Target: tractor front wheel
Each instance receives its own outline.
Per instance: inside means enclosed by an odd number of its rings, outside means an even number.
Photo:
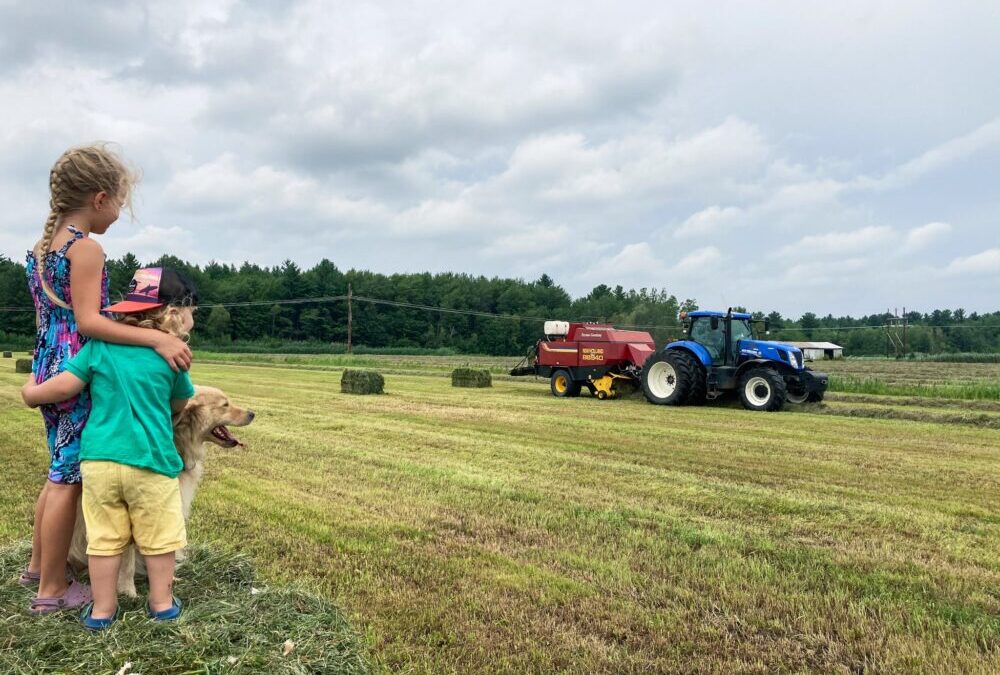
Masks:
[[[568,370],[559,369],[553,373],[550,380],[550,389],[552,394],[557,397],[575,397],[579,395],[581,387],[581,383],[574,381]]]
[[[693,374],[685,354],[677,351],[653,353],[647,360],[643,369],[641,381],[644,395],[649,402],[660,405],[680,405],[686,403],[692,384]]]
[[[747,410],[766,411],[778,411],[782,409],[786,400],[786,388],[784,380],[780,373],[771,368],[752,368],[740,377],[738,392],[743,405]]]
[[[802,404],[808,402],[810,394],[800,385],[797,383],[793,385],[793,384],[786,382],[786,402],[794,404]]]

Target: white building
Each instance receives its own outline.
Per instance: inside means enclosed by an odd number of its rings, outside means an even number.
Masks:
[[[798,348],[802,351],[804,359],[808,361],[828,359],[836,359],[843,358],[843,347],[829,342],[786,342],[784,343]]]

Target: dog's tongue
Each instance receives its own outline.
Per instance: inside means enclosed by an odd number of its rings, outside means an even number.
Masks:
[[[234,437],[223,424],[212,429],[212,434],[224,442],[228,443],[232,447],[237,446],[244,447],[243,443]]]

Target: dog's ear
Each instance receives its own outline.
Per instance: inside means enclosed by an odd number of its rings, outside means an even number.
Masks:
[[[177,437],[190,437],[186,439],[188,447],[194,441],[199,429],[204,425],[203,419],[206,414],[204,404],[191,399],[182,410],[182,411],[173,417],[173,426],[176,443]]]
[[[172,415],[172,425],[175,430],[181,425],[185,425],[189,423],[190,414],[194,413],[195,408],[201,404],[196,402],[194,398],[192,398],[187,400],[185,407]]]
[[[190,469],[192,465],[197,459],[194,453],[200,448],[202,440],[200,436],[202,430],[207,423],[207,411],[204,404],[191,399],[180,413],[174,419],[174,441],[176,449],[180,455],[186,469]]]

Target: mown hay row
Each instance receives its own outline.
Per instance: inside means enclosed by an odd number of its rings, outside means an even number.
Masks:
[[[492,386],[492,378],[490,372],[484,369],[461,368],[457,368],[452,371],[451,378],[453,387],[484,388],[488,388]]]
[[[24,374],[32,372],[32,359],[17,359],[15,363],[15,373],[24,373]]]
[[[345,369],[341,379],[341,389],[342,393],[356,394],[384,394],[384,379],[382,375],[375,371],[365,370]]]

